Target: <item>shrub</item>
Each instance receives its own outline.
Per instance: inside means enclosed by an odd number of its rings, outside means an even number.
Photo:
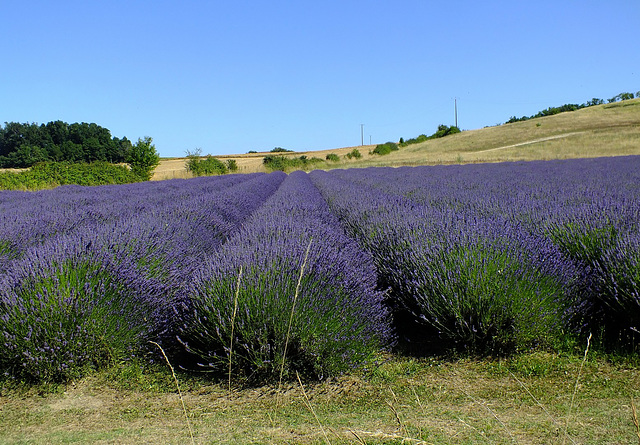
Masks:
[[[339,162],[340,159],[339,156],[334,153],[331,153],[326,155],[326,160],[334,162]]]
[[[398,143],[400,147],[404,147],[410,145],[423,142],[429,139],[424,133],[416,138],[412,138],[405,141],[406,140],[402,140]]]
[[[353,158],[358,159],[362,157],[362,156],[359,150],[354,148],[351,152],[347,153],[346,156],[348,159],[352,159]]]
[[[431,258],[425,259],[416,264],[413,260],[409,262],[401,272],[417,284],[411,292],[412,298],[408,303],[409,307],[417,307],[419,316],[429,325],[435,328],[443,344],[476,354],[502,354],[525,350],[538,345],[551,345],[558,339],[565,307],[559,305],[567,283],[559,274],[542,267],[539,259],[527,258],[528,254],[511,241],[508,248],[501,249],[498,244],[478,238],[470,245],[447,244],[447,248]],[[415,271],[406,270],[407,265],[414,267]]]
[[[374,149],[372,153],[380,155],[385,155],[398,150],[398,146],[396,143],[390,142],[386,142],[388,143],[377,145],[375,149]]]
[[[394,193],[386,194],[379,189],[356,185],[367,181],[371,173],[363,173],[356,181],[350,173],[348,182],[337,179],[341,172],[329,173],[319,171],[312,174],[313,180],[348,230],[375,259],[380,286],[390,289],[388,303],[393,312],[395,328],[413,352],[422,353],[453,348],[479,354],[500,354],[523,349],[539,344],[552,344],[560,338],[564,311],[563,302],[574,277],[571,267],[559,250],[543,238],[532,235],[497,217],[484,218],[465,207],[439,210],[431,205],[423,207]],[[393,184],[397,170],[384,170],[389,176],[379,175],[371,178],[376,184]]]
[[[195,154],[190,154],[186,163],[186,169],[195,176],[206,176],[226,174],[228,171],[227,166],[221,161],[211,155],[207,155],[204,159],[199,156],[199,152]]]
[[[460,133],[461,131],[458,127],[454,126],[448,127],[450,126],[444,125],[439,125],[437,131],[429,138],[439,138],[447,136],[453,134]]]
[[[91,370],[105,367],[131,357],[143,347],[150,329],[151,309],[138,295],[144,286],[139,283],[137,274],[131,266],[114,260],[110,255],[94,250],[87,244],[61,239],[31,251],[23,260],[14,261],[0,283],[0,342],[4,345],[0,350],[0,366],[8,376],[31,381],[46,381],[59,382],[83,376]]]
[[[48,162],[35,165],[29,170],[16,173],[10,172],[0,173],[0,189],[9,190],[36,190],[52,188],[62,185],[67,185],[71,184],[89,186],[112,184],[123,184],[137,182],[143,180],[126,166],[109,164],[105,162],[96,162],[91,164],[58,162]]]
[[[226,166],[229,172],[236,172],[238,169],[237,161],[234,159],[230,159],[226,161]]]
[[[283,156],[266,155],[263,160],[265,167],[272,171],[285,171],[299,169],[307,170],[311,168],[315,165],[324,161],[316,157],[310,158],[304,155],[300,156],[301,157],[290,158]]]
[[[263,164],[267,168],[272,171],[285,171],[290,165],[286,158],[283,156],[266,155],[263,159]]]

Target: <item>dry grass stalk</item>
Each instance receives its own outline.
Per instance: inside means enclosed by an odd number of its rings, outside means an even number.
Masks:
[[[348,431],[355,437],[359,444],[363,445],[367,445],[363,438],[354,431],[350,429]]]
[[[397,410],[395,408],[393,404],[389,402],[387,402],[387,404],[393,413],[395,417],[396,422],[398,425],[398,430],[400,433],[404,433],[405,436],[408,436],[407,430],[402,421]]]
[[[375,438],[379,438],[384,440],[388,440],[399,441],[399,443],[404,444],[429,445],[435,445],[433,444],[422,440],[395,434],[389,434],[379,431],[375,432],[363,431],[358,430],[358,431],[349,430],[359,441],[361,443],[367,443],[359,436],[364,435]]]
[[[234,335],[235,319],[237,312],[239,292],[240,290],[240,283],[243,269],[241,265],[239,272],[236,289],[234,300],[234,306],[232,318],[231,335],[229,354],[228,380],[228,389],[230,395],[231,393],[232,366],[232,358]]]
[[[174,369],[169,360],[163,348],[157,343],[153,341],[149,341],[149,343],[156,345],[160,350],[163,356],[171,371],[178,392],[179,398],[181,402],[187,425],[189,431],[192,444],[195,444],[195,441],[192,429],[190,424],[188,415],[184,401]]]
[[[396,421],[398,425],[398,431],[406,436],[409,436],[408,432],[406,428],[406,427],[402,421],[398,411],[396,410],[394,405],[390,402],[386,402],[389,407],[392,411],[395,416]],[[389,389],[390,393],[391,393],[396,404],[400,404],[397,396],[394,391],[390,388]]]
[[[481,402],[479,401],[466,391],[462,389],[466,396],[470,398],[473,402],[484,407],[496,420],[504,429],[509,435],[514,443],[517,443],[517,441],[505,423],[501,421],[495,412],[483,401]]]
[[[634,425],[636,428],[636,433],[638,437],[638,442],[640,445],[640,422],[639,424],[636,408],[633,399],[631,399],[632,415]]]
[[[536,397],[532,394],[525,384],[518,379],[510,370],[509,372],[511,375],[522,387],[536,403],[552,421],[559,429],[561,429],[561,425],[549,412],[540,401],[538,401]],[[569,436],[568,435],[569,440],[574,444],[578,444]]]
[[[569,409],[567,416],[565,427],[565,434],[563,440],[563,445],[565,444],[565,440],[569,437],[568,430],[568,425],[570,420],[571,412],[574,406],[575,397],[577,393],[579,382],[585,362],[586,362],[588,353],[590,346],[590,342],[592,338],[592,334],[590,333],[589,337],[588,337],[583,359],[580,366],[579,370],[574,387],[574,391],[573,392]]]
[[[423,414],[425,413],[425,409],[414,387],[412,385],[412,388],[411,388],[414,395],[419,406],[420,407]]]
[[[300,271],[293,300],[289,321],[285,342],[283,353],[279,378],[278,391],[279,395],[281,388],[284,369],[286,356],[290,334],[295,308],[304,271],[307,263],[308,257],[313,239],[311,238],[307,247],[305,255]],[[276,406],[278,405],[276,402]]]
[[[331,444],[325,430],[322,425],[310,402],[310,400],[306,392],[299,376],[298,372],[296,372],[296,376],[303,394],[305,401],[305,403],[313,415],[321,430],[324,436],[326,444],[332,445]]]

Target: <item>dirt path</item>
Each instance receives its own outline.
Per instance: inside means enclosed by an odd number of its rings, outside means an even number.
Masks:
[[[474,152],[474,154],[484,153],[494,151],[522,146],[543,142],[550,140],[560,139],[568,137],[579,134],[586,133],[586,131],[576,131],[578,132],[573,132],[552,136],[537,139],[519,143],[515,144],[498,147]]]

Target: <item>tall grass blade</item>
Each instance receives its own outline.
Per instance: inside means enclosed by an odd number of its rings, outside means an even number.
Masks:
[[[544,412],[559,429],[560,431],[561,427],[559,422],[554,418],[544,406],[530,391],[525,384],[521,381],[510,371],[509,372],[511,375],[521,386],[529,395]],[[578,444],[569,436],[569,440],[575,445]]]
[[[321,423],[310,402],[300,378],[299,374],[296,370],[296,376],[304,396],[306,405],[312,413],[322,432],[324,436],[326,444],[332,445],[327,435],[326,432]]]
[[[291,328],[296,304],[303,275],[306,265],[311,246],[313,239],[311,238],[307,247],[305,255],[303,262],[301,266],[300,272],[297,283],[293,301],[291,310],[285,342],[279,377],[278,394],[280,393],[281,386],[282,382],[287,351]]]
[[[563,445],[566,443],[566,438],[570,437],[569,436],[568,431],[569,420],[570,421],[571,412],[573,409],[576,395],[578,390],[579,382],[585,362],[586,362],[592,336],[591,332],[588,339],[583,359],[580,366],[574,387],[574,391],[573,392],[569,409],[567,416],[565,428],[565,434],[563,440]]]
[[[484,407],[504,429],[510,437],[514,444],[518,442],[507,426],[497,415],[488,405],[488,404],[483,401],[479,401],[466,391],[462,389],[466,396],[470,398],[473,402],[479,405]]]
[[[636,429],[636,433],[638,437],[638,442],[640,445],[640,423],[639,423],[635,404],[634,403],[633,399],[631,399],[632,415],[634,425]]]
[[[231,393],[232,366],[232,359],[234,336],[235,320],[237,312],[239,292],[240,290],[240,285],[243,268],[240,266],[237,283],[236,290],[234,298],[234,306],[232,318],[231,332],[231,336],[229,352],[228,382],[228,389],[230,395]]]
[[[182,406],[186,421],[189,432],[190,433],[191,443],[195,445],[195,441],[192,429],[190,424],[188,415],[184,401],[174,369],[169,360],[163,348],[157,343],[153,341],[149,341],[149,343],[153,344],[159,348],[164,358],[170,369],[175,382],[178,393]]]

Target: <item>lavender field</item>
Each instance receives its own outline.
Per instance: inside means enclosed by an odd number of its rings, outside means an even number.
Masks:
[[[264,382],[301,375],[309,379],[324,379],[374,362],[381,352],[423,355],[456,351],[476,355],[501,355],[538,348],[556,348],[592,334],[604,350],[637,352],[640,331],[640,156],[626,157],[453,166],[386,168],[219,176],[115,186],[84,187],[66,186],[36,193],[0,191],[0,364],[4,377],[32,381],[66,381],[125,360],[158,358],[151,341],[161,344],[175,366],[206,371],[221,378],[229,372],[241,381]]]

